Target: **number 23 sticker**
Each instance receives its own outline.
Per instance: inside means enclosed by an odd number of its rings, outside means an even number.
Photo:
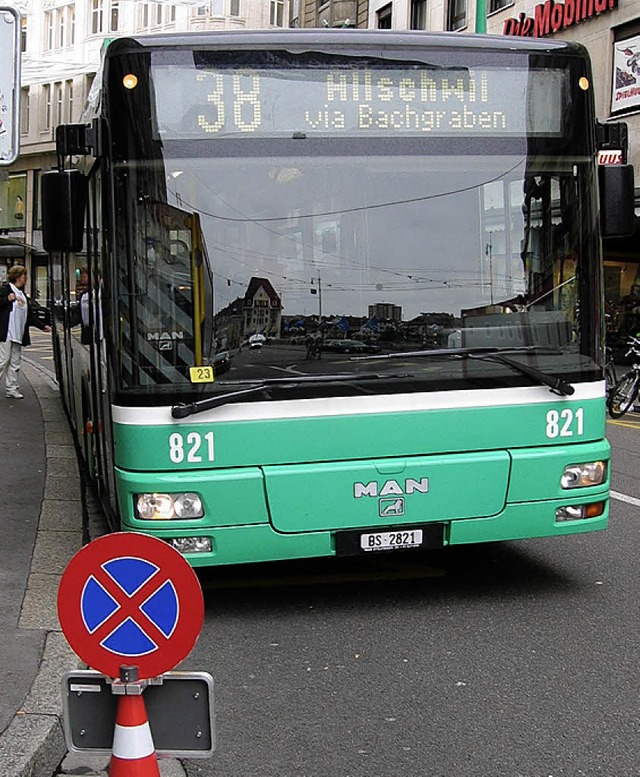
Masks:
[[[575,411],[570,408],[566,408],[560,411],[554,410],[548,411],[546,415],[546,436],[551,439],[559,437],[565,437],[582,436],[584,429],[584,412],[583,408],[577,408]]]

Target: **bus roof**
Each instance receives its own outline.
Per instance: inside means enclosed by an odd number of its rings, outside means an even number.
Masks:
[[[107,55],[123,53],[132,44],[145,47],[227,48],[268,49],[283,46],[337,48],[369,48],[373,47],[387,49],[413,47],[411,46],[449,49],[458,47],[470,49],[518,52],[542,52],[584,55],[587,50],[579,43],[541,38],[516,38],[509,36],[466,34],[446,32],[392,31],[383,30],[307,28],[302,29],[192,32],[131,36],[113,39],[108,46]]]

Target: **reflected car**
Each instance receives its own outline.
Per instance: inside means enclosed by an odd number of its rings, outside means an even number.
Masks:
[[[257,333],[250,336],[248,341],[250,348],[261,348],[267,342],[267,338],[263,334]]]
[[[229,370],[231,365],[231,354],[227,351],[221,351],[214,355],[213,361],[214,375],[218,375],[223,373]]]
[[[322,350],[341,353],[380,353],[380,348],[378,345],[365,343],[361,341],[349,339],[343,340],[330,340],[325,342]]]
[[[49,308],[42,305],[34,299],[29,299],[29,307],[31,312],[38,320],[42,326],[50,326],[52,322],[51,310]]]

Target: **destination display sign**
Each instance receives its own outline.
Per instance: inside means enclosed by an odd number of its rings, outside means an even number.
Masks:
[[[388,135],[424,136],[489,135],[496,136],[557,135],[561,132],[568,74],[560,69],[545,70],[418,66],[339,68],[213,68],[201,69],[159,65],[152,68],[158,134],[163,138],[272,137],[300,138],[339,135],[360,137]]]

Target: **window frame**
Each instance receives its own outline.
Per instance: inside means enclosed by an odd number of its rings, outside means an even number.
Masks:
[[[280,28],[284,27],[284,0],[270,0],[270,26],[273,27]]]
[[[55,42],[55,20],[54,18],[55,10],[51,10],[45,11],[44,18],[44,51],[53,51]]]
[[[391,2],[376,10],[376,29],[393,29],[393,3]],[[380,25],[382,21],[384,24]]]
[[[30,127],[31,97],[30,86],[20,88],[20,134],[25,136],[29,134]]]
[[[447,31],[457,31],[466,28],[468,23],[467,18],[468,13],[467,4],[467,0],[449,0],[447,8]],[[461,6],[463,10],[459,10]]]
[[[46,83],[42,87],[41,123],[41,131],[47,131],[51,129],[51,95],[52,93],[51,84]]]
[[[62,80],[61,81],[54,82],[53,92],[54,124],[55,128],[64,122],[64,107],[63,84]]]
[[[67,115],[67,119],[69,123],[73,123],[74,103],[74,83],[73,79],[67,79],[65,82],[65,100]]]
[[[410,30],[427,30],[427,20],[428,0],[411,0],[410,9]]]
[[[489,0],[488,14],[492,14],[502,10],[510,6],[514,5],[514,0]]]

